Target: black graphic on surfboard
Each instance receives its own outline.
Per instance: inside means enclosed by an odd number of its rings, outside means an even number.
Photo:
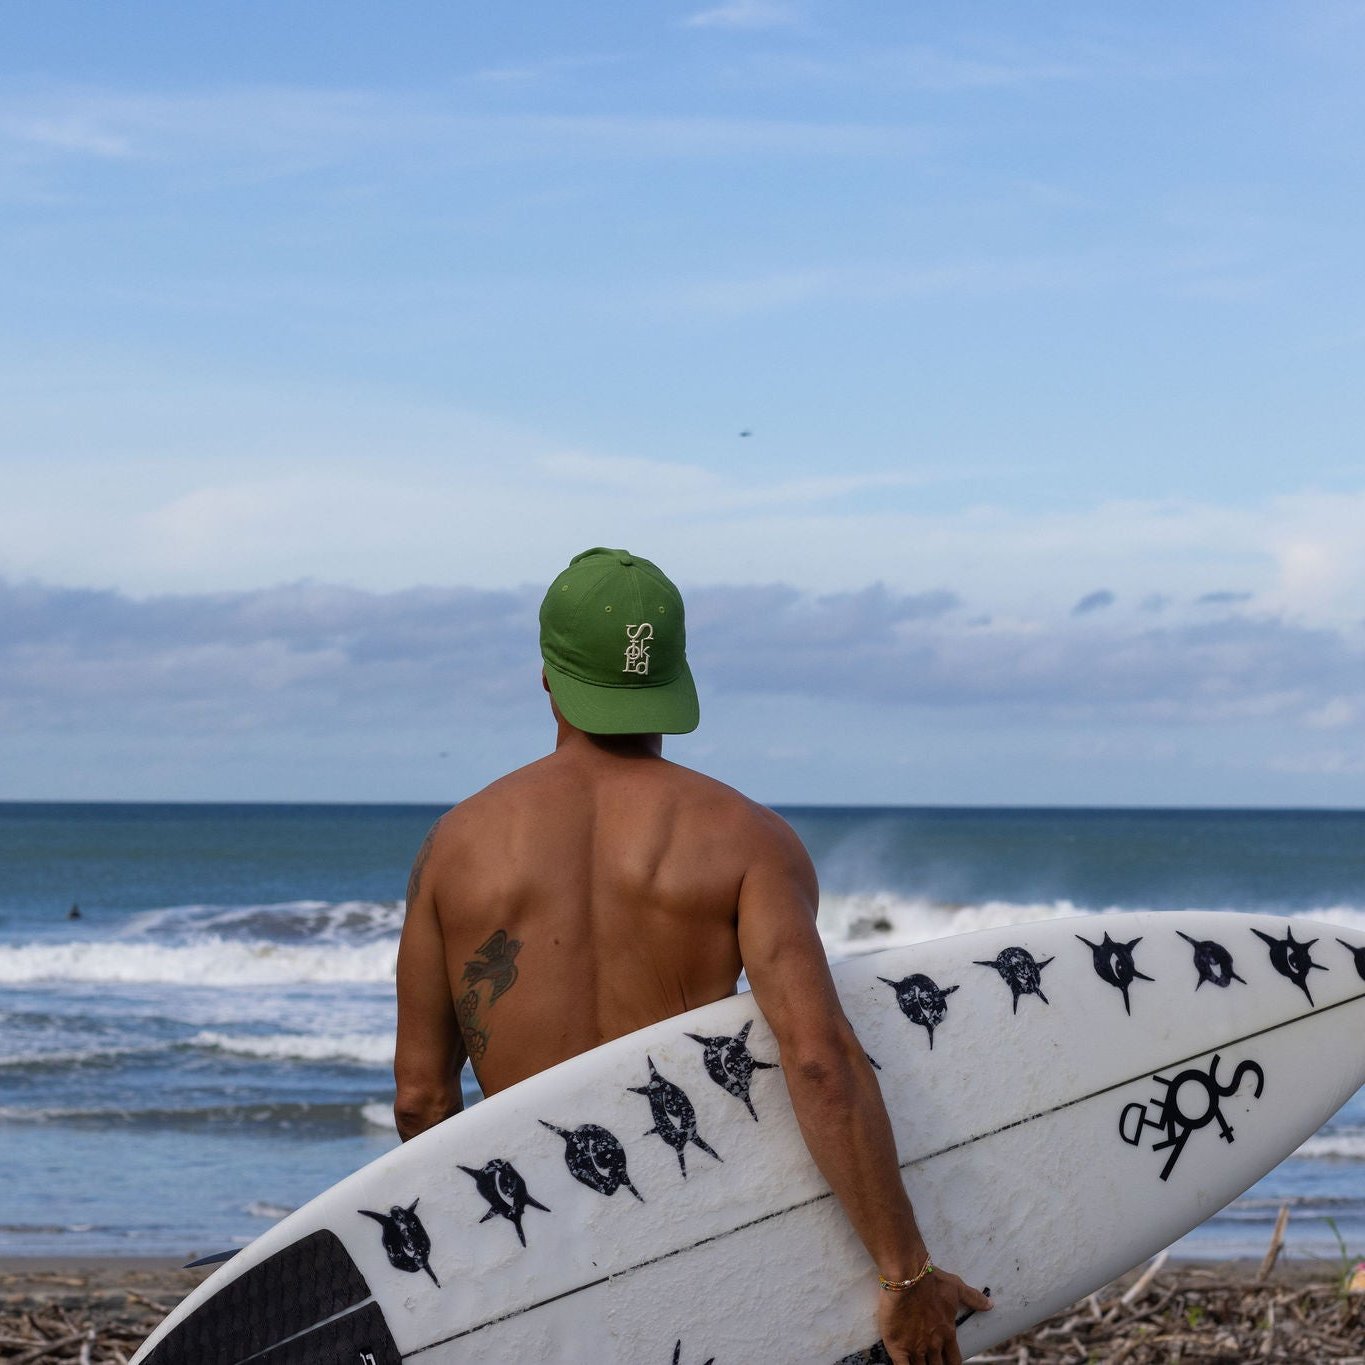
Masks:
[[[920,974],[913,974],[898,981],[877,977],[895,991],[898,1004],[903,1014],[914,1023],[927,1029],[930,1050],[933,1046],[935,1028],[941,1024],[947,1015],[946,997],[958,989],[957,985],[941,989],[930,977]]]
[[[1231,954],[1224,946],[1213,940],[1198,940],[1177,929],[1176,933],[1194,947],[1193,961],[1198,974],[1196,991],[1207,982],[1222,988],[1228,987],[1234,979],[1242,984],[1248,984],[1235,971]]]
[[[1157,1074],[1152,1078],[1166,1087],[1164,1095],[1149,1102],[1156,1108],[1156,1118],[1148,1118],[1148,1105],[1137,1102],[1127,1104],[1120,1113],[1119,1130],[1121,1138],[1130,1145],[1140,1145],[1144,1128],[1155,1128],[1164,1134],[1163,1140],[1153,1142],[1152,1151],[1171,1150],[1160,1175],[1162,1182],[1168,1179],[1192,1134],[1212,1122],[1217,1122],[1222,1140],[1230,1144],[1234,1141],[1234,1131],[1221,1111],[1220,1100],[1236,1095],[1247,1074],[1255,1078],[1254,1098],[1260,1099],[1264,1086],[1264,1072],[1254,1060],[1239,1062],[1228,1084],[1222,1084],[1216,1076],[1221,1057],[1215,1053],[1206,1071],[1193,1066],[1169,1078]]]
[[[479,1170],[461,1164],[458,1168],[473,1178],[479,1192],[489,1204],[489,1209],[479,1221],[483,1223],[498,1215],[512,1222],[522,1245],[527,1245],[522,1223],[526,1207],[532,1207],[549,1213],[551,1209],[531,1196],[524,1179],[511,1163],[502,1159],[492,1159]]]
[[[865,1053],[865,1057],[874,1070],[881,1071],[882,1067],[871,1054]]]
[[[1365,979],[1365,947],[1356,947],[1344,940],[1337,939],[1338,943],[1352,953],[1356,969],[1360,978]]]
[[[1285,939],[1280,940],[1257,929],[1251,930],[1268,945],[1271,964],[1277,972],[1291,981],[1303,991],[1310,1004],[1314,1004],[1307,982],[1310,970],[1329,970],[1325,966],[1312,961],[1310,950],[1318,939],[1301,942],[1294,940],[1292,927],[1287,927]]]
[[[439,1281],[429,1264],[431,1245],[430,1237],[415,1212],[420,1196],[406,1208],[396,1205],[392,1206],[388,1214],[362,1209],[357,1211],[382,1225],[382,1244],[392,1266],[397,1269],[413,1273],[425,1271],[439,1289]]]
[[[754,1021],[750,1019],[734,1037],[710,1037],[688,1033],[686,1036],[704,1046],[703,1062],[708,1074],[716,1084],[743,1102],[754,1120],[758,1119],[750,1095],[753,1074],[755,1070],[778,1069],[776,1064],[757,1060],[748,1049],[747,1038]]]
[[[684,1150],[689,1143],[695,1145],[718,1161],[724,1160],[698,1135],[695,1109],[681,1088],[661,1076],[651,1058],[647,1057],[651,1079],[646,1086],[627,1088],[632,1092],[646,1097],[649,1101],[655,1126],[643,1135],[656,1134],[675,1151],[683,1177],[687,1176]]]
[[[840,1358],[834,1365],[892,1365],[891,1357],[880,1340],[872,1346]]]
[[[567,1130],[541,1119],[542,1125],[557,1133],[565,1142],[565,1160],[570,1173],[581,1183],[605,1196],[611,1196],[623,1185],[640,1201],[644,1202],[643,1197],[629,1179],[625,1152],[619,1140],[610,1132],[599,1125],[585,1124],[573,1130]]]
[[[499,929],[493,933],[478,950],[478,960],[466,961],[463,976],[464,982],[472,986],[482,981],[492,982],[492,992],[488,1002],[491,1006],[517,979],[515,959],[522,946],[521,941],[509,938],[505,930]]]
[[[1049,958],[1041,962],[1036,961],[1029,951],[1021,947],[1014,946],[1003,949],[992,962],[976,960],[974,964],[995,969],[1011,990],[1013,1001],[1013,1011],[1016,1015],[1020,996],[1031,994],[1036,995],[1046,1004],[1050,1003],[1041,988],[1041,971],[1055,959]]]
[[[1123,996],[1126,1014],[1132,1015],[1128,991],[1132,983],[1136,979],[1150,982],[1154,979],[1138,971],[1135,964],[1133,950],[1142,941],[1141,936],[1126,943],[1113,941],[1107,931],[1101,944],[1095,944],[1079,935],[1075,936],[1091,949],[1095,970],[1101,979],[1120,990]]]
[[[681,1338],[675,1344],[672,1360],[672,1365],[680,1365],[681,1359]],[[703,1365],[715,1365],[715,1360],[713,1356]]]

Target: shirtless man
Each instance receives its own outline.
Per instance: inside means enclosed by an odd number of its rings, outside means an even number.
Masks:
[[[577,556],[551,586],[540,611],[544,681],[558,729],[555,752],[501,779],[448,812],[430,832],[412,868],[399,955],[395,1115],[404,1141],[461,1110],[459,1071],[467,1056],[486,1095],[621,1035],[734,993],[741,968],[775,1037],[794,1110],[811,1155],[846,1211],[882,1280],[877,1326],[895,1365],[960,1365],[954,1322],[961,1309],[988,1310],[991,1301],[942,1269],[922,1273],[931,1260],[901,1182],[893,1137],[876,1078],[839,1004],[815,924],[819,888],[808,854],[786,822],[732,789],[662,758],[662,734],[694,730],[699,707],[685,655],[683,604],[675,588],[653,564],[622,551],[598,548]]]

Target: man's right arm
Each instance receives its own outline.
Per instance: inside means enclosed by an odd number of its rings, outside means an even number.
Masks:
[[[394,1068],[396,1088],[394,1111],[399,1135],[405,1141],[459,1111],[463,1105],[459,1074],[467,1055],[455,1013],[447,970],[444,939],[434,893],[434,877],[425,875],[440,821],[429,832],[413,865],[408,884],[406,913],[398,952],[396,981],[397,1021]]]
[[[815,923],[819,887],[807,853],[785,822],[765,813],[765,824],[740,889],[738,926],[741,954],[755,1000],[775,1034],[793,1108],[811,1156],[839,1200],[880,1274],[891,1280],[909,1280],[921,1270],[929,1256],[902,1183],[893,1134],[875,1075],[838,999]],[[911,1290],[880,1295],[879,1326],[894,1365],[959,1365],[954,1318],[963,1306],[984,1311],[991,1302],[954,1276],[938,1270]]]

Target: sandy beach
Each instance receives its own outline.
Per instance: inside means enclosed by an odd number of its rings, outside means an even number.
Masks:
[[[1255,1262],[1168,1262],[1146,1276],[1138,1270],[975,1360],[1023,1365],[1164,1365],[1168,1362],[1284,1362],[1296,1365],[1365,1365],[1365,1294],[1343,1294],[1342,1266],[1328,1261],[1281,1260],[1261,1283]],[[147,1334],[208,1272],[185,1270],[172,1260],[104,1258],[68,1259],[0,1258],[0,1360],[10,1365],[125,1365]]]

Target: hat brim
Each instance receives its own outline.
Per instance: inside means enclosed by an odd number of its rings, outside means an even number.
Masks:
[[[583,731],[595,734],[680,734],[694,731],[699,723],[699,704],[693,678],[686,663],[679,675],[668,682],[606,686],[584,682],[544,662],[544,673],[559,711],[570,724]]]

